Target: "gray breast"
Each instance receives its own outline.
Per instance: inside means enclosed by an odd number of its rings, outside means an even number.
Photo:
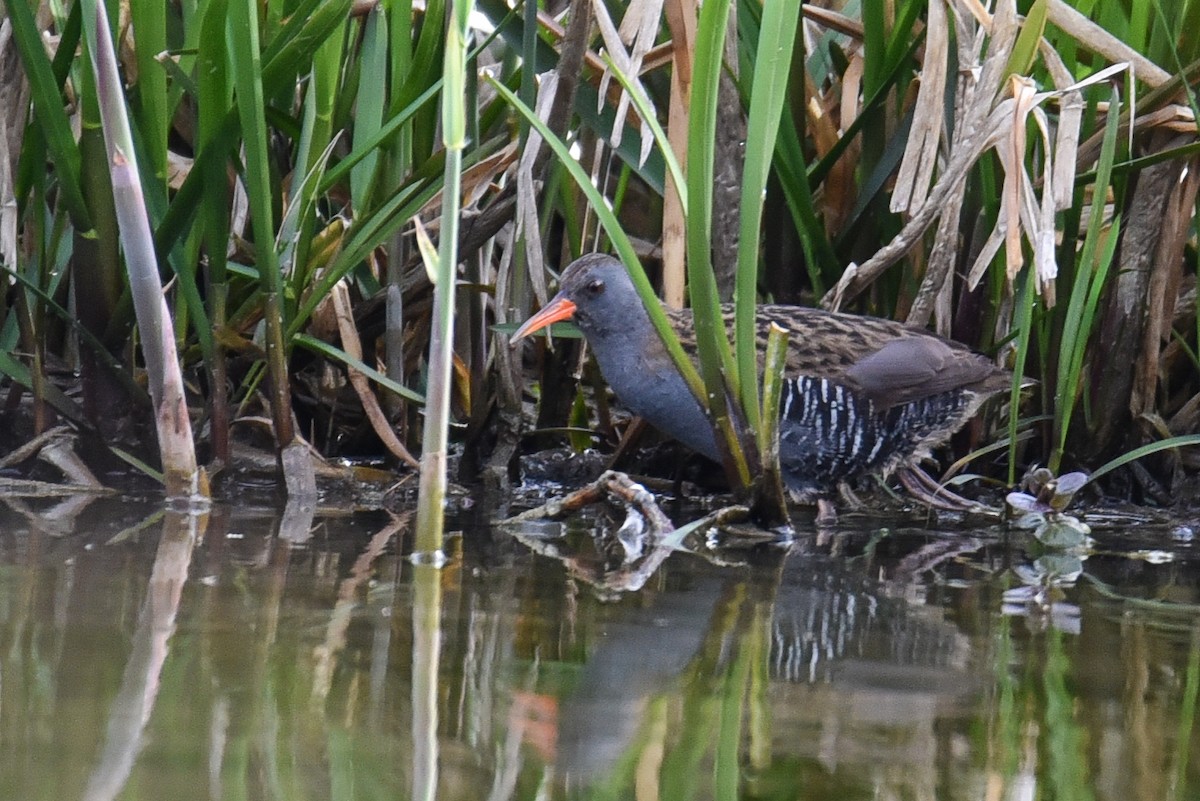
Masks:
[[[633,412],[667,435],[717,462],[719,457],[709,420],[674,366],[657,360],[620,358],[610,360],[597,348],[596,355],[605,379],[621,401]]]

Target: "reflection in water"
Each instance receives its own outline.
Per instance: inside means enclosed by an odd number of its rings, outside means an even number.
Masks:
[[[634,739],[649,704],[664,693],[674,690],[688,666],[699,657],[707,635],[717,622],[714,617],[726,583],[713,576],[704,576],[689,586],[674,592],[661,593],[637,608],[601,608],[591,624],[593,645],[569,695],[562,702],[557,737],[556,764],[565,779],[586,783],[609,771]]]
[[[419,801],[432,801],[437,795],[438,771],[438,680],[441,646],[441,612],[443,599],[439,567],[424,561],[413,565],[412,642],[412,768],[413,776],[411,797]]]
[[[120,689],[113,703],[102,751],[88,782],[84,797],[89,801],[106,801],[116,797],[123,787],[142,744],[143,730],[154,708],[162,669],[168,654],[168,643],[173,632],[181,595],[188,571],[193,545],[202,534],[204,518],[168,510],[163,519],[163,529]]]
[[[139,522],[159,510],[98,498],[88,510],[85,530],[34,525],[26,510],[0,518],[0,799],[442,799],[639,798],[1188,799],[1200,796],[1196,708],[1200,685],[1196,552],[1181,542],[1166,566],[1103,555],[1084,561],[1084,576],[1063,594],[1079,610],[1077,634],[1001,612],[1021,555],[990,530],[961,535],[841,530],[823,554],[760,549],[723,555],[721,567],[691,553],[673,552],[640,591],[616,596],[579,581],[575,567],[533,553],[501,531],[467,530],[448,566],[419,580],[403,553],[408,531],[388,516],[315,517],[306,537],[279,537],[279,518],[245,505],[215,508],[202,536],[168,517],[147,527]]]

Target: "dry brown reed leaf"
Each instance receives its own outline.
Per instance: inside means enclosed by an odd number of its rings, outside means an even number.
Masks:
[[[924,327],[934,318],[937,332],[946,336],[950,334],[952,281],[948,280],[957,258],[960,235],[959,228],[966,187],[965,181],[958,184],[947,194],[922,281],[906,317],[910,324]],[[953,17],[959,64],[980,64],[985,38],[982,29],[969,13],[955,13]],[[978,70],[963,70],[958,73],[955,95],[953,131],[963,131],[977,91]],[[927,72],[932,68],[939,51],[944,62],[938,69],[945,74],[948,69],[948,52],[944,49],[926,47],[923,67]],[[937,98],[938,106],[931,113],[936,115],[939,127],[944,116],[944,78],[942,92]],[[930,177],[920,183],[922,204],[928,193]],[[945,25],[950,21],[943,15],[943,21],[931,23],[929,36],[938,37],[935,23]],[[928,166],[933,169],[940,152],[934,142],[933,157]],[[913,202],[907,208],[919,208],[920,204]]]
[[[506,484],[509,459],[515,455],[520,416],[515,410],[521,409],[521,356],[507,346],[507,336],[491,337],[491,373],[496,379],[498,426],[497,447],[484,474],[484,481],[498,488]],[[505,225],[495,239],[498,258],[494,283],[496,293],[492,307],[496,323],[501,325],[511,321],[514,316],[519,320],[525,316],[510,295],[513,289],[511,279],[515,250],[515,225]]]
[[[816,6],[810,3],[804,3],[802,10],[804,17],[824,27],[845,35],[855,40],[862,41],[864,34],[864,28],[860,21],[834,11]]]
[[[414,468],[419,468],[419,463],[398,439],[370,387],[367,376],[347,364],[349,378],[362,404],[373,430],[392,454]],[[355,324],[347,286],[344,279],[332,287],[331,296],[344,352],[353,359],[362,362],[362,347]]]
[[[1170,341],[1177,302],[1183,278],[1184,251],[1191,234],[1191,224],[1200,183],[1199,161],[1192,159],[1186,174],[1174,187],[1164,209],[1161,233],[1155,252],[1146,293],[1146,324],[1142,334],[1141,353],[1135,362],[1135,377],[1130,399],[1130,411],[1135,416],[1148,414],[1157,410],[1156,397],[1160,377],[1170,374],[1161,369],[1160,356],[1164,344]]]
[[[193,166],[193,159],[182,155],[172,150],[168,150],[167,179],[168,188],[174,191],[179,190],[190,173]]]
[[[641,75],[671,63],[674,46],[672,42],[668,41],[651,48],[646,54],[642,62]],[[553,40],[561,42],[567,33],[564,28],[554,17],[542,10],[538,10],[538,22],[547,32]],[[598,73],[603,73],[605,66],[603,59],[593,51],[589,50],[584,54],[584,61]]]
[[[1037,106],[1037,94],[1030,81],[1013,76],[1014,97],[1001,106],[1009,111],[996,146],[1004,174],[1001,213],[991,234],[978,255],[968,275],[968,287],[973,289],[985,273],[1001,244],[1005,246],[1007,281],[1012,282],[1025,264],[1021,238],[1023,233],[1033,249],[1039,279],[1035,288],[1044,295],[1048,306],[1054,303],[1053,281],[1057,274],[1054,243],[1053,159],[1049,147],[1048,130],[1044,114]],[[1043,137],[1044,149],[1043,198],[1039,201],[1024,163],[1026,141],[1027,117],[1034,116]]]
[[[515,139],[499,151],[485,158],[463,171],[461,181],[462,209],[469,209],[475,206],[494,185],[496,178],[506,172],[516,160],[518,146]]]
[[[1083,105],[1080,90],[1128,68],[1125,62],[1112,65],[1083,80],[1075,83],[1055,51],[1042,41],[1040,49],[1057,88],[1041,93],[1029,79],[1012,75],[1006,87],[999,86],[1018,25],[1012,2],[1001,2],[994,18],[976,0],[955,0],[959,63],[980,63],[964,60],[964,43],[977,48],[982,30],[991,31],[987,55],[981,66],[961,71],[955,129],[948,146],[951,156],[932,190],[921,196],[929,181],[920,171],[933,168],[929,156],[937,157],[938,142],[928,142],[935,133],[919,121],[931,113],[933,93],[918,95],[914,126],[892,200],[892,209],[910,212],[913,216],[895,240],[843,279],[825,301],[853,296],[919,241],[926,227],[937,219],[939,226],[929,266],[908,318],[910,323],[926,325],[945,289],[957,252],[957,238],[966,171],[990,148],[996,147],[1004,173],[1000,216],[968,273],[968,285],[974,288],[1004,244],[1007,280],[1012,281],[1024,266],[1023,238],[1030,243],[1037,280],[1035,285],[1048,306],[1054,305],[1057,270],[1055,212],[1072,205]],[[1041,174],[1035,184],[1025,169],[1028,119],[1033,118],[1041,139]],[[926,48],[925,74],[946,61],[945,49]],[[1061,103],[1057,127],[1052,135],[1050,122],[1042,106],[1051,98]],[[931,5],[929,35],[935,42],[946,25]]]
[[[249,201],[245,186],[241,176],[237,175],[234,180],[233,193],[230,209],[230,240],[227,252],[227,256],[233,257],[237,251],[237,241],[245,237],[246,229],[249,219]],[[245,163],[243,149],[242,158],[242,163]]]
[[[860,98],[865,62],[860,49],[855,48],[846,53],[849,60],[841,81],[842,88],[839,107],[839,132],[849,129],[861,112]],[[810,98],[809,107],[811,118],[817,119],[826,118],[825,108],[826,104],[822,99],[822,93],[810,76],[806,73],[810,90]]]
[[[1135,134],[1154,128],[1162,128],[1183,133],[1195,133],[1197,129],[1195,116],[1191,108],[1180,104],[1172,104],[1135,118],[1133,129]]]
[[[1075,82],[1073,76],[1055,49],[1043,38],[1039,44],[1039,51],[1056,87],[1061,93],[1058,97],[1059,113],[1054,150],[1055,160],[1053,180],[1053,196],[1056,210],[1062,211],[1072,206],[1082,117],[1085,105],[1081,91],[1073,86]]]
[[[911,129],[890,202],[892,212],[901,213],[920,206],[924,202],[931,184],[940,144],[943,120],[945,116],[945,90],[949,50],[949,27],[945,8],[941,0],[933,0],[929,5],[925,50],[919,90],[915,104]]]
[[[494,181],[515,163],[518,146],[515,140],[500,150],[465,169],[462,173],[460,192],[461,209],[467,210],[475,206],[494,185]],[[442,190],[438,190],[422,207],[416,215],[431,221],[426,227],[430,230],[438,230],[440,226],[439,214],[443,199]]]
[[[695,0],[666,0],[663,9],[672,36],[673,56],[667,135],[672,150],[679,164],[687,165],[687,135],[697,21],[697,5]],[[668,189],[664,194],[662,234],[663,272],[663,297],[666,304],[677,308],[684,306],[685,282],[686,235],[685,220],[678,190]],[[673,188],[674,182],[668,177],[667,184]]]
[[[1002,125],[1003,112],[993,108],[1019,26],[1014,0],[1000,0],[997,13],[993,20],[987,56],[982,65],[976,70],[967,65],[962,65],[963,72],[973,79],[977,71],[978,79],[962,97],[965,110],[950,144],[950,156],[939,179],[920,208],[909,211],[912,215],[899,234],[861,265],[850,265],[837,284],[822,300],[823,307],[837,309],[841,301],[852,299],[913,247],[932,223],[945,212],[947,202],[974,163],[994,142],[996,132]],[[961,4],[970,0],[958,0]]]
[[[806,71],[805,78],[809,100],[805,106],[807,130],[814,143],[815,158],[822,159],[836,146],[842,133],[858,113],[858,89],[861,84],[863,63],[860,54],[850,53],[850,60],[843,77],[841,99],[839,104],[841,120],[836,120],[829,111],[829,102]],[[861,146],[857,137],[833,166],[822,185],[825,227],[831,236],[839,232],[853,207],[857,191],[854,174]]]
[[[1072,101],[1083,87],[1105,80],[1125,69],[1125,64],[1110,66],[1083,80],[1050,92],[1037,92],[1031,80],[1014,76],[1010,82],[1013,113],[1007,124],[1006,146],[997,147],[1005,174],[1002,215],[968,275],[968,286],[974,289],[995,254],[1002,233],[1006,250],[1007,279],[1011,282],[1023,267],[1023,255],[1020,243],[1022,228],[1034,254],[1034,263],[1038,278],[1036,286],[1047,306],[1053,306],[1055,298],[1054,281],[1057,273],[1054,213],[1065,203],[1069,207],[1073,190],[1074,165],[1062,169],[1058,165],[1063,156],[1051,144],[1050,125],[1042,106],[1047,99],[1062,98]],[[1024,167],[1026,119],[1032,116],[1042,137],[1042,196],[1038,200],[1033,184]],[[1067,150],[1065,157],[1073,162],[1078,136],[1065,135],[1060,128],[1072,119],[1060,116],[1055,145],[1064,143]],[[1065,189],[1059,189],[1058,180],[1069,181]]]
[[[496,236],[496,246],[497,260],[494,283],[495,289],[493,308],[497,323],[503,324],[510,321],[509,317],[514,305],[510,293],[513,288],[510,278],[515,252],[515,225],[504,226]],[[523,317],[524,313],[518,310],[517,315]]]
[[[1026,145],[1027,118],[1033,107],[1036,95],[1036,89],[1032,81],[1013,75],[1010,81],[1014,102],[1012,119],[1007,126],[1008,130],[998,149],[1005,174],[1001,196],[1001,213],[1005,230],[1006,276],[1009,282],[1015,278],[1023,264],[1023,256],[1020,237],[1022,212],[1025,212],[1027,223],[1033,224],[1027,205],[1032,188],[1024,167],[1024,157]]]
[[[437,267],[439,259],[437,249],[431,238],[425,225],[419,216],[414,216],[412,220],[414,227],[415,238],[427,278],[430,284],[436,286],[438,278],[437,273]]]
[[[967,184],[963,180],[947,196],[945,207],[935,234],[933,247],[930,252],[923,279],[906,318],[909,324],[922,327],[928,324],[932,315],[936,323],[937,333],[949,337],[952,312],[951,306],[953,282],[947,279],[956,260],[959,241],[959,225]]]
[[[1135,116],[1132,128],[1132,133],[1127,117],[1123,118],[1118,127],[1118,137],[1131,137],[1159,128],[1182,133],[1196,133],[1196,125],[1193,113],[1189,107],[1178,104],[1170,104],[1146,114]],[[1101,128],[1079,146],[1077,164],[1084,165],[1092,163],[1098,157],[1104,132]],[[1107,104],[1097,104],[1097,112],[1107,111]]]

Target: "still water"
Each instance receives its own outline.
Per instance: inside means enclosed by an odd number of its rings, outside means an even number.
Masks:
[[[1097,545],[1074,582],[1045,593],[1053,604],[1030,603],[1028,542],[1000,527],[952,532],[851,521],[820,538],[802,536],[789,548],[766,546],[673,552],[636,592],[597,588],[590,556],[543,553],[588,538],[587,526],[525,528],[519,541],[508,529],[465,521],[443,569],[411,564],[409,522],[381,514],[321,515],[299,527],[243,503],[194,519],[130,501],[96,501],[85,507],[7,508],[0,515],[0,800],[81,799],[554,799],[1114,799],[1200,799],[1200,739],[1196,719],[1200,664],[1200,552],[1187,527],[1116,525],[1095,531]]]

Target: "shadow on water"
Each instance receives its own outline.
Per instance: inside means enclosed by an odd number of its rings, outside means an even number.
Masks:
[[[586,579],[593,523],[574,523],[537,553],[502,529],[463,521],[447,566],[413,565],[409,519],[228,505],[198,518],[132,502],[99,499],[56,516],[29,507],[0,512],[0,798],[25,799],[709,799],[1188,799],[1200,796],[1196,703],[1200,688],[1200,554],[1184,528],[1102,530],[1078,577],[1022,594],[1031,561],[1022,538],[998,528],[948,532],[848,523],[828,537],[799,539],[794,545],[672,551],[628,593]]]

